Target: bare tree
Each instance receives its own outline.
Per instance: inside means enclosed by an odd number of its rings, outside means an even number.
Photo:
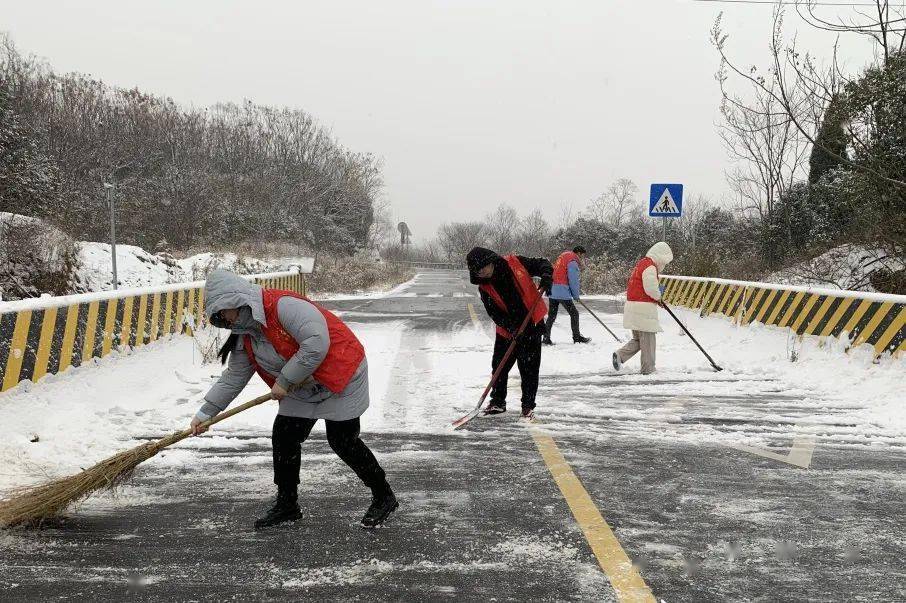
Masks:
[[[800,0],[794,3],[799,16],[813,27],[834,33],[857,34],[868,37],[873,40],[879,50],[884,64],[888,62],[893,54],[906,51],[906,6],[885,0],[875,0],[874,6],[867,10],[853,5],[853,15],[846,18],[837,15],[832,18],[821,13],[826,10],[826,4],[813,0]]]
[[[446,255],[446,260],[450,262],[464,262],[466,254],[474,247],[486,245],[486,232],[484,223],[477,222],[453,222],[443,224],[438,230],[437,243]]]
[[[637,186],[630,178],[620,178],[608,186],[605,192],[594,199],[586,210],[586,215],[590,218],[616,229],[620,228],[633,212],[633,208],[639,206],[637,197],[639,190]]]
[[[565,229],[572,225],[576,220],[576,213],[574,204],[569,201],[560,202],[559,211],[556,229],[561,230]]]
[[[485,217],[487,240],[489,246],[500,253],[509,253],[515,250],[517,239],[517,230],[520,220],[519,216],[514,208],[506,204],[500,204],[496,210]]]
[[[764,74],[755,67],[744,69],[730,60],[727,54],[727,34],[723,32],[720,16],[712,29],[712,41],[721,56],[720,78],[724,83],[730,73],[751,85],[758,95],[768,100],[773,112],[781,122],[788,121],[809,144],[818,146],[829,155],[851,169],[862,172],[889,185],[906,189],[906,181],[890,175],[897,172],[899,165],[891,166],[882,161],[854,161],[821,144],[815,137],[823,116],[832,99],[855,80],[845,74],[837,59],[836,46],[828,66],[822,66],[810,53],[801,53],[794,40],[787,44],[783,34],[783,7],[778,5],[775,9],[770,49],[771,64]],[[867,35],[878,42],[882,65],[892,58],[891,48],[895,45],[898,54],[903,47],[903,37],[906,33],[906,9],[894,9],[887,0],[876,0],[875,4],[882,23],[871,22],[846,24],[842,20],[834,31]],[[869,106],[867,115],[853,119],[848,128],[855,148],[865,150],[870,147],[870,138],[875,132]],[[797,2],[809,16],[815,14],[816,2]]]
[[[517,240],[517,250],[524,255],[545,256],[549,254],[552,241],[552,234],[551,229],[541,210],[537,208],[520,221]]]
[[[840,64],[836,44],[827,61],[821,61],[811,54],[800,50],[795,39],[787,41],[784,35],[782,5],[776,6],[770,45],[771,60],[767,69],[743,68],[730,60],[727,53],[727,38],[718,19],[712,31],[712,40],[720,55],[722,76],[732,75],[739,81],[749,84],[759,98],[765,99],[780,122],[791,124],[802,138],[838,165],[842,174],[840,181],[847,188],[834,191],[833,195],[853,205],[845,210],[857,219],[848,228],[851,235],[883,245],[891,255],[904,257],[906,232],[906,156],[903,150],[906,133],[903,125],[906,120],[906,65],[906,7],[894,5],[886,0],[875,0],[872,13],[854,8],[851,18],[822,18],[818,13],[822,4],[812,1],[796,2],[797,11],[813,26],[843,34],[866,36],[875,42],[876,55],[873,62],[850,74]],[[821,123],[833,105],[834,120],[840,121],[849,145],[830,144],[818,136]]]
[[[714,205],[708,197],[698,194],[690,197],[688,202],[684,203],[683,215],[675,221],[679,229],[679,233],[682,241],[691,248],[695,248],[698,243],[698,239],[701,229],[701,223],[703,218]]]
[[[751,99],[745,100],[728,91],[726,69],[723,64],[717,78],[721,88],[722,98],[720,109],[723,119],[720,129],[720,135],[729,154],[738,164],[727,173],[728,181],[745,211],[755,213],[763,220],[772,218],[778,201],[797,179],[801,179],[806,172],[809,146],[807,141],[771,94],[771,88],[767,91],[756,88]]]
[[[383,184],[380,160],[367,153],[354,153],[344,148],[308,114],[298,109],[265,107],[249,101],[200,109],[181,107],[172,100],[134,90],[123,90],[79,74],[56,75],[45,62],[19,53],[7,36],[0,35],[0,85],[8,92],[10,108],[36,136],[36,143],[60,176],[53,203],[19,204],[11,210],[47,219],[79,239],[105,240],[107,222],[96,218],[104,209],[102,183],[116,167],[127,163],[140,167],[118,188],[117,217],[122,242],[152,248],[165,241],[184,251],[194,245],[222,245],[227,241],[265,240],[276,244],[304,244],[309,250],[348,253],[373,243],[373,223]]]

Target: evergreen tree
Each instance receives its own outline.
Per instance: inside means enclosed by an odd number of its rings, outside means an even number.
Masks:
[[[853,111],[858,115],[866,130],[865,144],[856,146],[853,160],[902,183],[906,181],[906,51],[890,55],[885,65],[866,70],[860,79],[847,86],[847,96]],[[906,186],[876,177],[872,173],[854,172],[849,187],[852,207],[853,233],[855,239],[879,244],[892,256],[906,260]]]
[[[848,139],[844,126],[847,116],[845,101],[840,94],[833,96],[826,110],[810,156],[809,185],[815,185],[825,175],[843,166],[842,162],[834,155],[846,158]]]

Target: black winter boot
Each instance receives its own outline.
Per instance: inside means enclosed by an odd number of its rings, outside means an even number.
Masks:
[[[591,338],[580,335],[578,336],[573,338],[573,342],[576,343],[589,343],[591,340]]]
[[[372,502],[365,514],[361,522],[362,527],[368,529],[375,528],[381,525],[399,505],[397,500],[388,483],[386,481],[380,486],[372,489]]]
[[[506,405],[505,401],[496,401],[492,400],[487,406],[483,408],[483,415],[491,415],[500,414],[506,412]]]
[[[279,487],[277,498],[275,504],[269,509],[265,515],[255,521],[255,529],[259,529],[274,526],[286,522],[294,521],[300,519],[302,516],[297,500],[297,491],[295,485],[291,488]]]
[[[545,345],[555,345],[554,343],[551,339],[549,335],[544,335],[542,342]]]

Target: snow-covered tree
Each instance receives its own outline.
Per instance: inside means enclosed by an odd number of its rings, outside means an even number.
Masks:
[[[59,175],[55,165],[44,153],[40,147],[36,135],[24,124],[22,119],[14,110],[8,82],[0,78],[0,211],[38,215],[45,214],[52,208],[57,197]]]

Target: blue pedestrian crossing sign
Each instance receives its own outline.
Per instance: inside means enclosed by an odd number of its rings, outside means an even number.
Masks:
[[[654,217],[680,217],[682,214],[682,206],[683,184],[671,184],[659,183],[657,184],[651,184],[650,191],[649,212],[649,216]]]

